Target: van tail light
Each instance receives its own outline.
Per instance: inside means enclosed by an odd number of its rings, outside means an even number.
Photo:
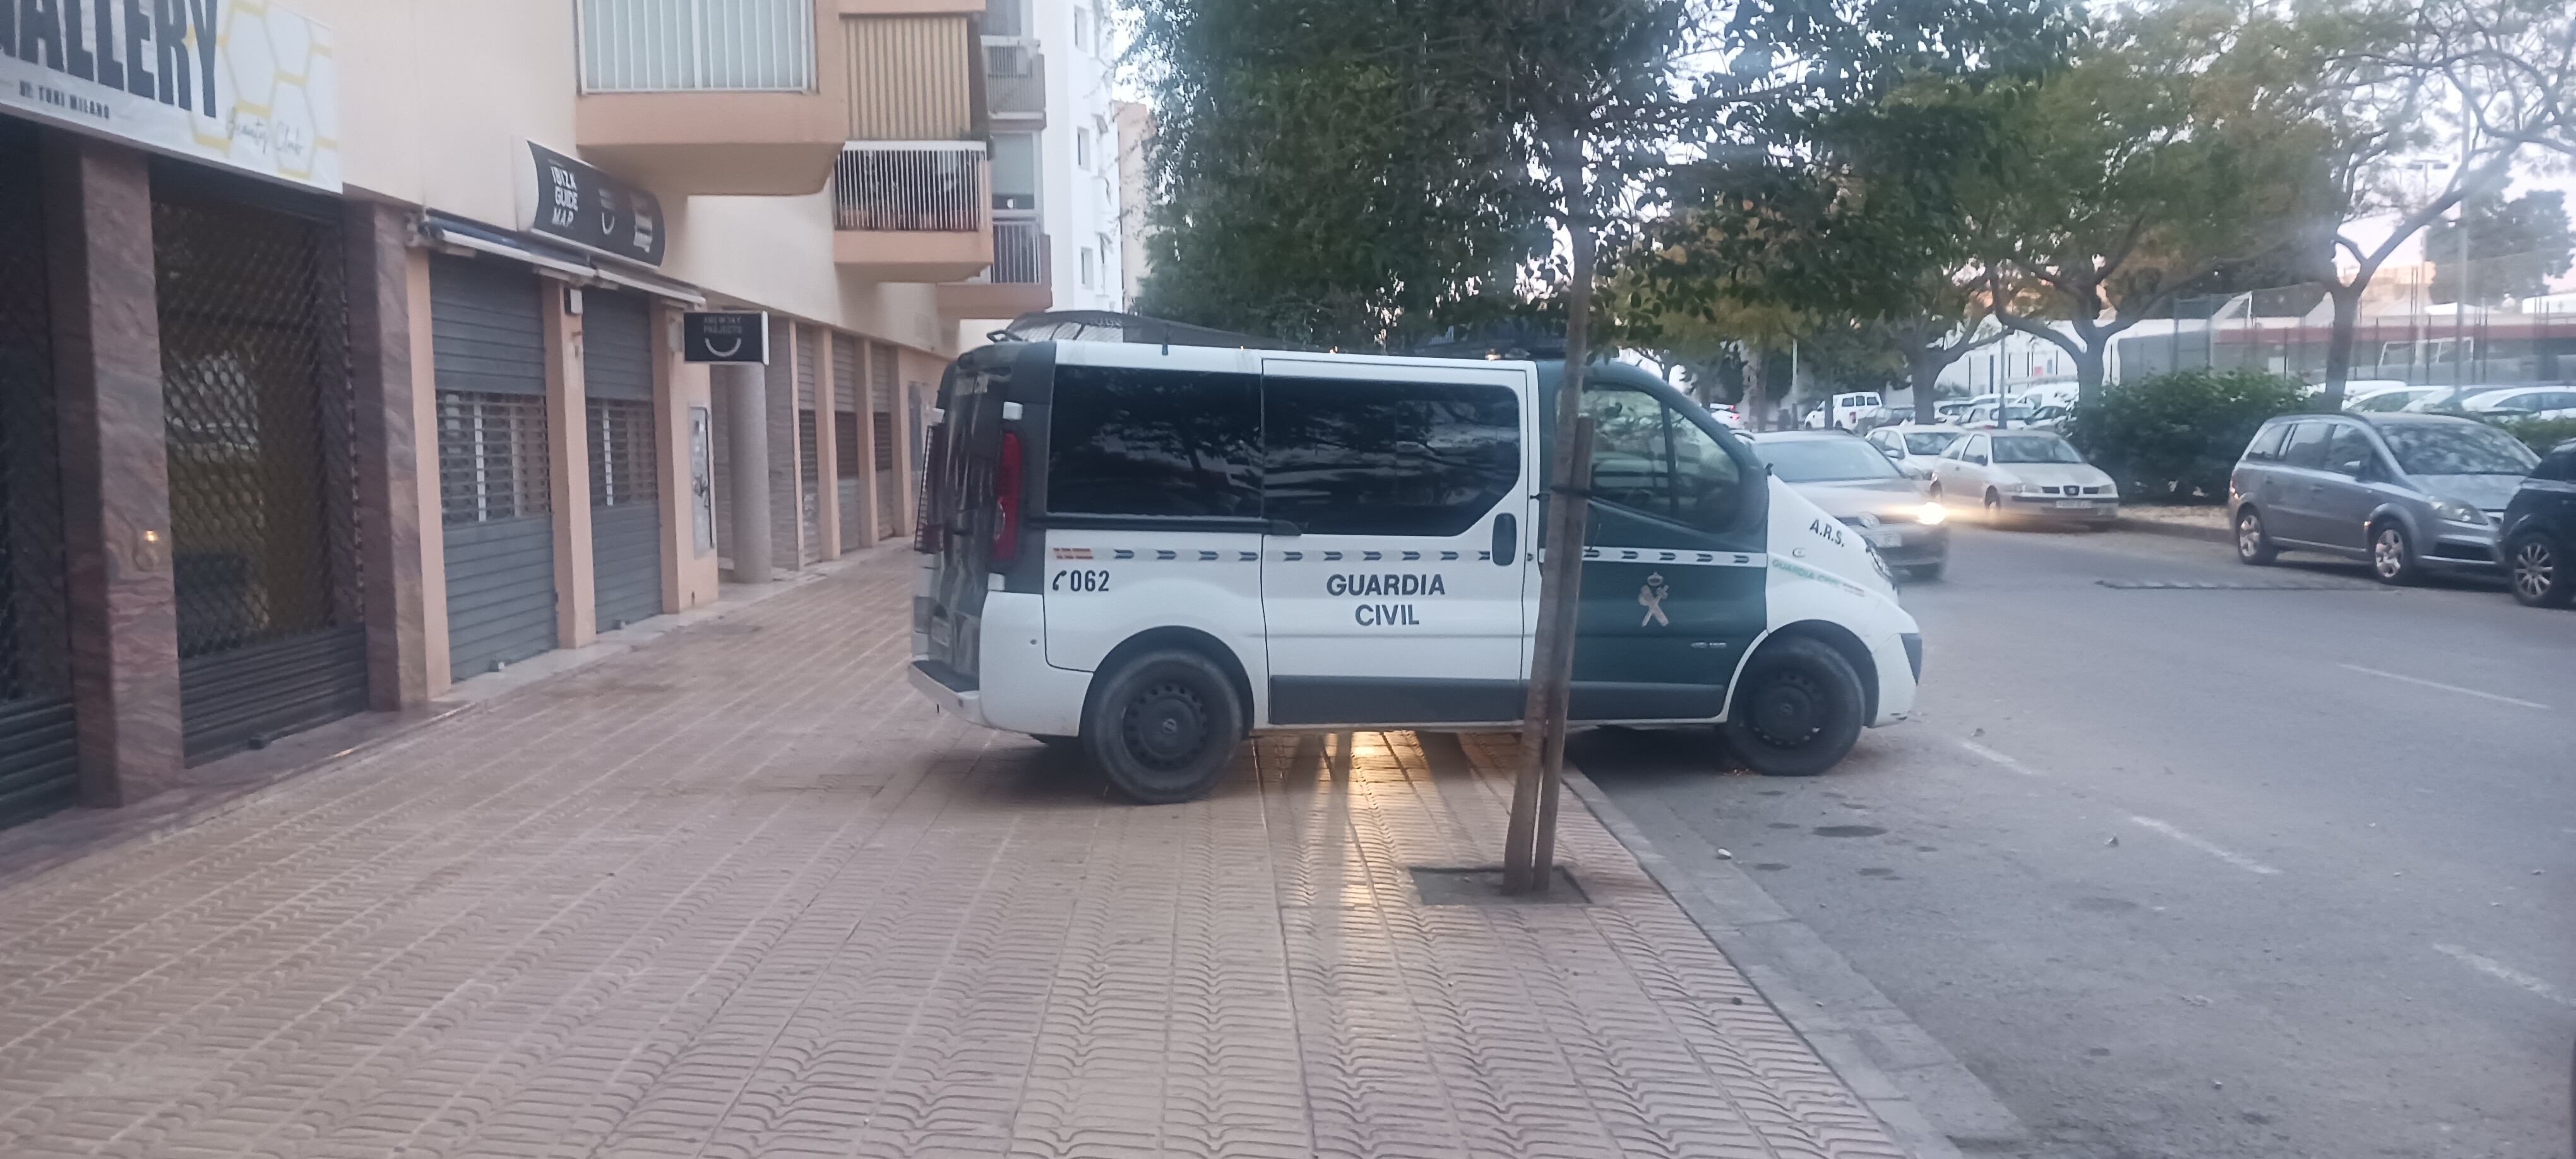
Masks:
[[[1023,453],[1021,437],[1016,431],[1005,431],[1002,437],[995,481],[998,516],[991,543],[991,562],[994,567],[1006,566],[1015,561],[1021,530],[1023,478]]]

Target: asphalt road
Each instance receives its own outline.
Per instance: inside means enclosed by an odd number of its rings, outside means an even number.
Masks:
[[[1641,827],[1693,835],[1683,861],[1720,849],[1988,1086],[2027,1130],[2018,1140],[1962,1139],[1967,1153],[2083,1157],[2355,1156],[2532,1157],[2567,1155],[2570,1045],[2576,1045],[2576,613],[2521,609],[2492,584],[2386,591],[2341,564],[2244,568],[2223,545],[2127,533],[2058,534],[1961,529],[1947,580],[1905,593],[1927,636],[1926,693],[1917,719],[1868,733],[1845,766],[1805,781],[1713,772],[1707,734],[1598,731],[1577,737],[1569,754]],[[2333,590],[2111,588],[2102,581],[2307,582]]]

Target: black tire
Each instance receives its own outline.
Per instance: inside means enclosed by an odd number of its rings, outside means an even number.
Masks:
[[[1175,803],[1200,797],[1227,772],[1246,730],[1246,711],[1241,696],[1224,668],[1198,652],[1175,649],[1141,653],[1102,677],[1083,720],[1081,745],[1094,766],[1123,794],[1145,805]]]
[[[2237,552],[2241,563],[2257,566],[2265,566],[2275,563],[2280,551],[2268,538],[2257,510],[2249,505],[2240,511],[2235,522]]]
[[[1073,736],[1038,734],[1030,734],[1032,739],[1037,741],[1051,751],[1068,751],[1078,748],[1081,738]]]
[[[1927,497],[1928,501],[1938,504],[1943,502],[1943,490],[1939,482],[1935,481],[1929,485]]]
[[[2544,608],[2565,608],[2576,602],[2576,571],[2571,571],[2571,560],[2562,546],[2544,534],[2526,530],[2507,541],[2502,554],[2514,599],[2526,606]]]
[[[1907,569],[1907,578],[1914,582],[1939,582],[1943,577],[1946,563],[1934,563],[1913,566]]]
[[[1747,665],[1734,692],[1729,717],[1720,730],[1744,765],[1765,776],[1813,776],[1824,772],[1848,755],[1866,722],[1866,692],[1852,664],[1834,647],[1808,636],[1788,636],[1768,641]]]
[[[1989,488],[1985,493],[1983,501],[1983,513],[1989,526],[2001,526],[2005,521],[2006,514],[2004,504],[1999,492]]]
[[[2371,565],[2375,578],[2388,586],[2410,586],[2419,582],[2422,576],[2422,567],[2403,525],[2388,519],[2371,528]]]

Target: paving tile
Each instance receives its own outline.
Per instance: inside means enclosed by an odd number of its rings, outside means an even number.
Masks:
[[[1236,775],[1204,802],[1128,807],[1054,753],[935,714],[902,681],[912,560],[889,555],[431,725],[186,829],[0,886],[0,1155],[372,1157],[797,1156],[1813,1156],[1871,1159],[1899,1154],[1865,1109],[1589,814],[1569,803],[1559,844],[1594,904],[1536,908],[1420,907],[1408,870],[1498,862],[1514,740],[1391,733],[1266,738],[1245,748]]]

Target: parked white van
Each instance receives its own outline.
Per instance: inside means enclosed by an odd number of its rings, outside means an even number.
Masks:
[[[1538,605],[1537,531],[1559,363],[1364,356],[1087,341],[1006,342],[967,352],[943,377],[930,453],[911,683],[943,708],[977,724],[1078,746],[1115,787],[1143,802],[1179,801],[1201,794],[1224,772],[1248,730],[1488,729],[1521,719]],[[1862,727],[1901,720],[1913,707],[1922,654],[1918,630],[1864,537],[1771,478],[1741,439],[1649,372],[1619,364],[1598,364],[1584,402],[1597,427],[1571,714],[1583,723],[1717,724],[1749,767],[1782,776],[1820,773],[1847,754]]]

